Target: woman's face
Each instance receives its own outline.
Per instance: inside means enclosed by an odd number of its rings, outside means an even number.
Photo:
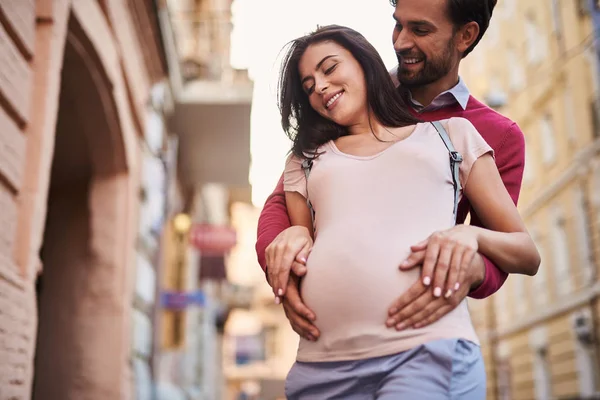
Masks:
[[[347,127],[360,124],[368,120],[367,93],[364,73],[359,63],[347,49],[332,41],[326,41],[308,46],[301,58],[299,64],[299,72],[303,88],[309,99],[310,103],[314,110],[324,117],[331,120],[340,125]]]

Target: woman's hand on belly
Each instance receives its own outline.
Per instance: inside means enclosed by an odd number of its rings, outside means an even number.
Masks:
[[[298,276],[303,276],[306,272],[306,260],[313,245],[313,240],[307,228],[300,226],[293,226],[281,232],[265,250],[267,276],[268,282],[272,288],[275,296],[276,302],[280,302],[285,293],[291,271]]]

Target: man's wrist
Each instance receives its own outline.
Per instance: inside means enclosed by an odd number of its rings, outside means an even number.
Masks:
[[[470,274],[470,291],[477,290],[483,283],[485,279],[486,273],[486,269],[485,262],[483,257],[480,253],[476,253],[476,254],[472,262],[473,266],[472,274]]]

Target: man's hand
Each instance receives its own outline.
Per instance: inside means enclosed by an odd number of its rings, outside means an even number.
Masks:
[[[410,269],[422,264],[422,280],[425,287],[433,283],[433,293],[435,297],[440,297],[444,292],[444,297],[449,298],[453,292],[459,289],[461,283],[464,279],[465,267],[469,266],[478,249],[477,232],[476,228],[466,225],[458,225],[450,229],[434,233],[425,240],[411,247],[412,254],[399,266],[403,270]],[[425,251],[424,260],[422,258],[421,251]]]
[[[458,281],[459,287],[450,298],[435,296],[431,287],[427,286],[420,280],[416,282],[399,298],[392,305],[388,311],[388,319],[385,325],[401,330],[409,327],[420,328],[431,324],[450,312],[467,296],[472,287],[479,286],[485,277],[485,264],[480,254],[476,253],[470,263],[464,266],[462,276]],[[414,253],[416,262],[420,264],[425,261],[425,250]]]
[[[295,332],[302,337],[310,341],[316,341],[320,334],[313,322],[317,319],[312,311],[303,303],[299,293],[299,277],[292,273],[290,276],[287,286],[286,294],[283,298],[283,306],[286,316]]]
[[[292,226],[279,234],[265,250],[266,262],[267,278],[276,298],[276,302],[279,302],[283,296],[285,296],[291,269],[297,276],[303,276],[306,272],[306,268],[305,263],[313,244],[312,238],[307,228],[300,226]]]

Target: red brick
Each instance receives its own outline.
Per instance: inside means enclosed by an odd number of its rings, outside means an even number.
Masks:
[[[28,122],[29,116],[32,73],[28,64],[16,47],[8,35],[4,27],[0,25],[0,94],[10,106],[21,124]]]
[[[0,183],[0,225],[3,229],[0,229],[0,252],[4,257],[13,258],[8,255],[12,255],[17,217],[17,209],[14,196],[4,185]]]
[[[5,16],[5,22],[8,26],[7,29],[13,33],[19,47],[27,58],[31,58],[33,52],[35,39],[35,20],[36,16],[35,9],[35,0],[4,0],[0,2],[0,15]]]
[[[25,291],[9,283],[0,276],[0,309],[4,310],[0,318],[0,353],[2,367],[0,371],[0,400],[11,399],[24,399],[28,397],[29,389],[27,383],[30,379],[28,369],[32,356],[30,352],[32,348],[32,343],[26,341],[22,334],[29,334],[30,327],[23,324],[23,318],[6,318],[8,310],[10,314],[26,312],[29,316],[34,311],[27,305],[32,303]],[[7,269],[7,265],[0,265],[0,269]]]
[[[4,109],[0,106],[0,173],[12,187],[15,191],[19,191],[21,184],[24,164],[25,150],[25,137],[16,124],[8,115]]]

